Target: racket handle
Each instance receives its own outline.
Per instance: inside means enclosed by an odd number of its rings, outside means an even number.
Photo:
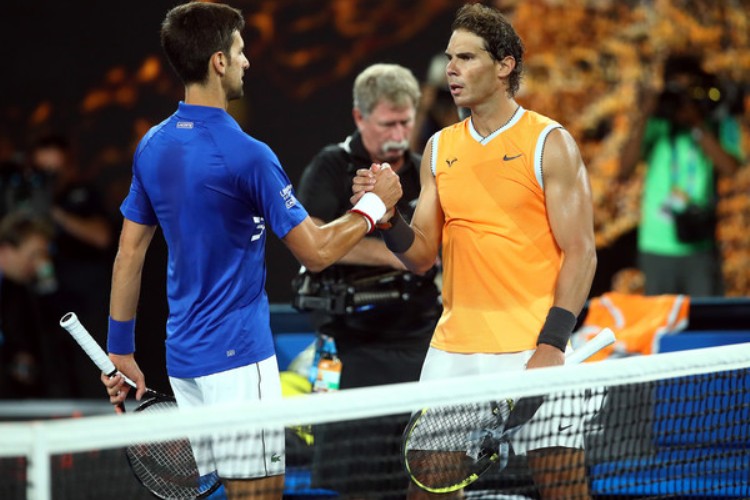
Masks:
[[[604,348],[615,342],[615,336],[613,331],[609,328],[603,328],[598,334],[578,348],[573,351],[570,355],[566,357],[566,364],[578,364],[583,362]]]
[[[75,313],[69,312],[62,317],[60,321],[60,326],[67,330],[84,351],[101,371],[111,377],[119,373],[115,366],[104,351],[80,322]],[[132,387],[135,388],[137,384],[120,372],[121,376],[125,382]]]

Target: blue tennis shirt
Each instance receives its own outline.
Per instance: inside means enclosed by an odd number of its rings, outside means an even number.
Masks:
[[[176,113],[149,131],[140,142],[134,157],[130,192],[121,206],[122,216],[138,224],[161,226],[168,248],[167,289],[169,309],[166,344],[167,370],[170,376],[182,378],[198,377],[231,369],[266,359],[274,353],[266,288],[265,244],[267,227],[281,238],[306,218],[307,213],[295,198],[291,183],[275,155],[267,145],[247,135],[226,111],[219,108],[190,105],[181,102]]]

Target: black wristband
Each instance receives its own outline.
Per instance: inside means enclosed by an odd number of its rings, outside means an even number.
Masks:
[[[412,245],[415,238],[415,234],[410,225],[406,222],[397,210],[391,220],[391,228],[382,232],[384,241],[388,249],[395,253],[405,253]]]
[[[565,352],[568,342],[577,322],[577,317],[571,312],[565,309],[554,306],[549,311],[546,320],[538,337],[537,344],[547,344],[558,348],[563,352]]]

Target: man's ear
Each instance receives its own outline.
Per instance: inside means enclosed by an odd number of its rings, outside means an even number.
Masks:
[[[220,76],[224,76],[226,69],[226,58],[223,52],[219,51],[211,55],[210,64],[212,69]]]
[[[364,118],[363,114],[362,113],[357,107],[353,108],[352,113],[354,121],[358,128],[359,130],[361,122]]]
[[[497,64],[498,73],[497,74],[499,78],[507,78],[512,72],[515,68],[516,64],[515,58],[509,55],[496,62]]]

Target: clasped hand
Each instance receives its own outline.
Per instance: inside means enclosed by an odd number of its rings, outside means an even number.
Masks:
[[[354,206],[366,192],[372,192],[377,195],[383,202],[387,208],[386,214],[377,222],[381,224],[385,223],[392,217],[395,212],[395,206],[402,195],[402,188],[400,182],[399,176],[393,171],[388,163],[379,164],[373,163],[369,169],[358,169],[353,180],[352,188],[353,194],[350,200]]]

